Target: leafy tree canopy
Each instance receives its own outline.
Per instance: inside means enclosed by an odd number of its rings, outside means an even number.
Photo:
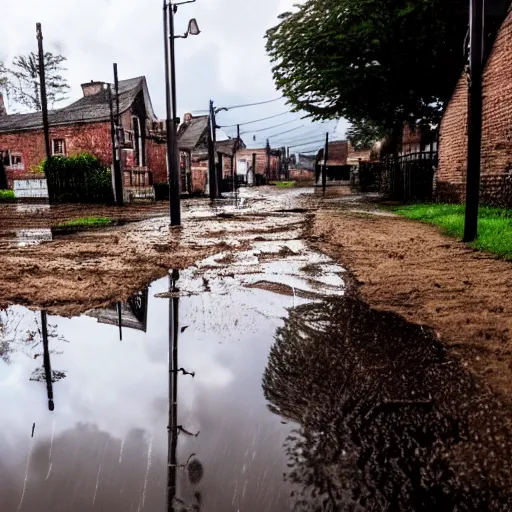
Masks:
[[[277,86],[289,100],[295,109],[304,109],[315,119],[343,117],[354,123],[366,122],[375,128],[389,131],[400,129],[404,122],[425,124],[439,121],[443,107],[449,99],[463,66],[463,42],[467,29],[467,0],[307,0],[292,13],[284,13],[279,24],[267,32],[267,51],[273,63],[273,74]]]
[[[32,52],[26,56],[22,55],[14,57],[11,67],[7,67],[0,62],[0,84],[5,87],[9,98],[12,102],[30,109],[39,111],[42,109],[40,91],[39,64],[38,56]],[[62,64],[68,59],[61,55],[55,55],[47,51],[44,56],[45,68],[45,75],[48,104],[52,109],[56,103],[66,99],[69,86],[66,79],[61,73],[66,70]]]
[[[375,143],[385,137],[386,133],[382,128],[366,120],[357,120],[352,123],[351,127],[347,131],[347,138],[356,151],[371,149]]]

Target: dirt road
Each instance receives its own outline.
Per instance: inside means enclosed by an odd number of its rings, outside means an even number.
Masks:
[[[377,309],[396,312],[411,322],[432,327],[451,352],[461,358],[464,364],[501,394],[504,400],[510,401],[512,383],[512,264],[469,248],[458,240],[443,235],[434,227],[408,220],[377,210],[376,205],[366,198],[349,197],[326,200],[310,223],[310,239],[314,246],[346,265],[357,280],[362,298]]]

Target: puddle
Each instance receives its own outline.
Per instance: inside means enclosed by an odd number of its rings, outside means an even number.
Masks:
[[[52,241],[53,237],[52,230],[44,228],[37,228],[33,229],[23,229],[7,232],[0,232],[0,246],[15,246],[22,247],[40,244],[40,243]]]
[[[236,241],[226,236],[227,244],[244,244],[239,252],[217,253],[183,272],[174,271],[125,301],[72,318],[50,316],[18,306],[0,312],[0,401],[2,408],[0,439],[0,511],[7,512],[71,510],[146,511],[245,511],[266,512],[351,510],[355,511],[510,510],[511,420],[497,400],[452,360],[428,330],[386,313],[374,311],[345,293],[344,270],[324,255],[311,251],[300,238],[302,213],[262,215],[257,236],[235,229],[242,220],[230,217],[230,207],[214,205],[223,214],[216,229],[239,233]],[[204,222],[201,211],[184,215],[190,224],[181,237],[208,245],[210,238],[198,239],[193,222]],[[168,229],[163,218],[140,222],[141,230],[131,236],[143,238],[161,228]],[[248,200],[251,214],[269,207],[265,198],[254,192]],[[205,203],[201,207],[211,218],[212,208]]]

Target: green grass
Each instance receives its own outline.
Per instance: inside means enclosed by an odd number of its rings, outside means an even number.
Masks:
[[[91,227],[102,226],[107,225],[111,223],[111,219],[107,217],[82,217],[80,218],[72,219],[58,225],[58,227]]]
[[[275,186],[279,188],[290,188],[295,186],[296,182],[294,181],[270,181],[269,184]]]
[[[0,190],[0,202],[7,202],[14,201],[16,198],[13,190]]]
[[[480,250],[488,251],[504,259],[512,260],[512,210],[488,207],[480,207],[479,211],[478,234],[478,239],[469,245]],[[464,222],[465,206],[452,204],[413,204],[393,207],[390,209],[396,213],[411,219],[432,224],[441,228],[444,233],[462,239],[464,231]]]

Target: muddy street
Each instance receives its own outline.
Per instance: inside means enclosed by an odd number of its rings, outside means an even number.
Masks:
[[[40,291],[0,311],[0,401],[3,405],[0,438],[0,510],[7,512],[71,510],[148,511],[164,510],[218,512],[230,511],[397,510],[511,510],[510,478],[512,454],[510,409],[495,391],[450,350],[431,327],[410,323],[396,313],[376,310],[362,300],[352,273],[339,261],[319,250],[320,239],[311,230],[311,221],[346,200],[335,196],[323,202],[308,189],[275,191],[247,189],[237,207],[229,200],[212,205],[201,201],[185,210],[186,225],[180,233],[169,231],[162,216],[100,231],[74,233],[53,241],[22,245],[12,240],[3,248],[12,258],[35,258],[58,248],[65,251],[94,240],[118,238],[136,245],[143,239],[147,252],[176,236],[178,251],[189,251],[190,259],[165,268],[173,259],[163,259],[155,275],[129,296],[124,293],[143,279],[126,277],[130,284],[112,291],[113,301],[97,294],[85,299],[85,289],[58,290],[48,295],[63,297],[57,305],[38,303]],[[122,255],[106,252],[92,260],[90,273],[83,271],[85,261],[69,259],[68,275],[110,275],[100,260],[128,264]],[[58,259],[45,262],[53,269]]]

